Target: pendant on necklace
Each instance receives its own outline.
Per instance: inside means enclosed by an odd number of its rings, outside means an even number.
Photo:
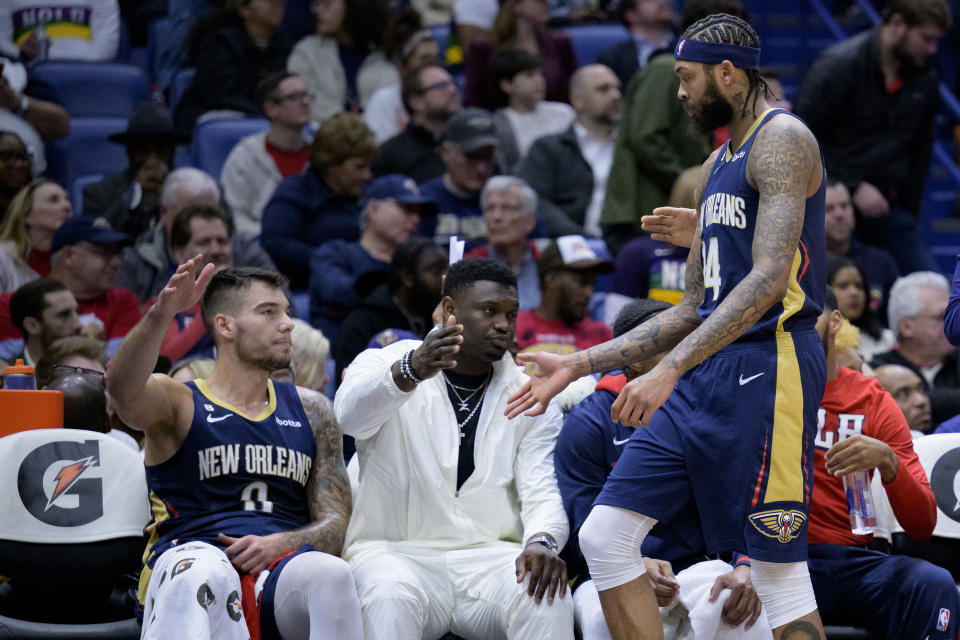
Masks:
[[[469,411],[469,408],[466,401],[461,401],[458,410],[462,412],[466,412]]]

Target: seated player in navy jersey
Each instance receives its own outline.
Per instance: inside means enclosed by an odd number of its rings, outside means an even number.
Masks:
[[[341,450],[341,432],[328,401],[319,393],[268,379],[271,372],[290,365],[292,322],[284,292],[285,278],[273,272],[251,268],[229,268],[216,273],[210,263],[197,275],[201,255],[181,264],[148,312],[122,343],[108,374],[107,385],[123,421],[145,432],[145,459],[153,518],[139,594],[144,616],[143,638],[210,638],[357,639],[363,637],[359,602],[348,564],[338,559],[351,509],[351,495]],[[208,378],[183,384],[163,375],[151,375],[165,331],[175,314],[191,307],[202,297],[202,317],[218,349],[214,370]]]

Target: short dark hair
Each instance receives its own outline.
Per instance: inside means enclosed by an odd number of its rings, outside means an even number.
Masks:
[[[952,26],[952,17],[950,8],[946,0],[889,0],[883,11],[884,23],[888,23],[893,14],[900,14],[907,26],[915,26],[927,24],[932,24],[945,31]]]
[[[420,78],[423,71],[429,68],[435,67],[446,70],[442,60],[435,58],[435,59],[425,62],[403,73],[401,80],[401,97],[403,105],[409,114],[413,112],[412,111],[409,100],[413,96],[421,93],[422,89]]]
[[[824,311],[830,312],[838,310],[838,301],[832,286],[827,285],[825,290],[824,305]]]
[[[517,75],[524,72],[539,69],[543,66],[539,56],[526,50],[509,48],[498,51],[491,59],[489,65],[489,72],[496,86],[499,86],[502,80],[512,81]]]
[[[201,306],[202,317],[210,335],[215,336],[213,321],[216,315],[229,309],[235,312],[237,305],[236,293],[248,287],[254,282],[261,282],[270,287],[282,290],[287,286],[288,282],[286,277],[275,271],[251,267],[231,267],[220,271],[215,274],[208,285],[203,295]]]
[[[171,226],[170,241],[170,247],[180,248],[184,247],[190,242],[191,236],[190,222],[196,218],[206,220],[221,220],[227,228],[228,237],[231,231],[230,225],[223,211],[218,205],[206,203],[200,203],[187,206],[176,214]]]
[[[9,302],[9,310],[12,322],[26,340],[27,334],[24,325],[25,318],[32,317],[39,320],[47,306],[45,296],[49,293],[65,290],[65,286],[58,281],[51,278],[40,278],[20,286],[12,295]]]
[[[296,74],[290,72],[285,70],[280,70],[269,74],[262,79],[257,85],[255,94],[257,99],[257,103],[262,107],[264,103],[275,101],[276,96],[276,92],[280,84],[285,80],[292,77],[296,77]]]
[[[106,363],[106,346],[104,342],[80,336],[68,336],[57,339],[47,347],[37,363],[36,370],[36,376],[38,388],[46,387],[55,377],[54,367],[67,358],[73,356],[81,356],[98,362],[105,367]]]
[[[618,314],[612,326],[613,334],[615,338],[623,335],[640,325],[650,317],[674,305],[656,299],[640,298],[626,305]]]
[[[63,395],[63,415],[65,428],[83,429],[103,433],[108,432],[105,389],[103,385],[86,376],[75,373],[70,373],[52,379],[45,387],[49,390],[60,390]]]
[[[510,287],[517,288],[518,284],[516,274],[504,264],[491,258],[481,257],[463,259],[450,266],[447,272],[444,284],[443,295],[454,297],[478,281],[490,281]]]
[[[431,239],[420,236],[414,236],[399,245],[394,251],[390,265],[390,282],[394,290],[404,275],[415,274],[417,263],[423,253],[431,249],[443,250]]]

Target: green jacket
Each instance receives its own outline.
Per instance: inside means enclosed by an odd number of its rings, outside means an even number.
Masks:
[[[635,235],[640,233],[640,216],[649,214],[653,208],[666,205],[672,185],[683,170],[701,164],[710,152],[708,138],[696,132],[677,95],[679,81],[674,72],[674,57],[663,53],[653,58],[646,67],[635,73],[627,87],[623,112],[602,212],[601,223],[606,226],[633,225]]]

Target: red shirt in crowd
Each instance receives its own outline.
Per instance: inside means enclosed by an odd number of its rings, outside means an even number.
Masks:
[[[900,461],[896,478],[885,489],[895,516],[908,535],[919,540],[929,539],[936,523],[936,501],[925,472],[913,448],[912,437],[905,418],[894,400],[875,379],[841,366],[837,378],[827,383],[818,416],[818,428],[815,443],[814,479],[808,539],[811,544],[819,543],[866,546],[872,535],[856,535],[851,532],[849,514],[841,478],[827,473],[825,466],[825,453],[837,443],[857,433],[883,441],[892,448]]]
[[[603,323],[589,318],[585,318],[571,326],[561,321],[549,321],[538,316],[533,309],[521,312],[518,316],[516,335],[520,352],[531,350],[562,354],[571,353],[591,347],[613,338],[611,327]]]
[[[302,173],[308,161],[310,149],[309,145],[305,146],[301,149],[296,151],[287,151],[279,149],[268,142],[265,142],[266,150],[273,160],[283,178]]]

